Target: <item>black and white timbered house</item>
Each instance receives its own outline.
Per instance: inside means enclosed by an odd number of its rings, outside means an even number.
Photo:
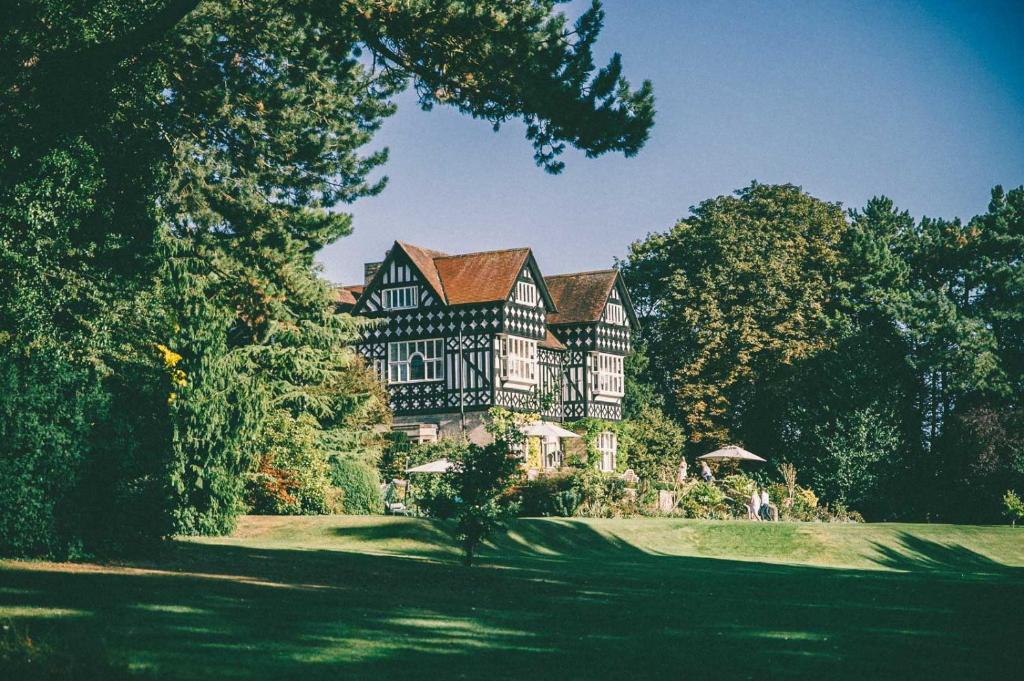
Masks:
[[[358,349],[388,386],[396,427],[418,441],[434,439],[439,434],[465,432],[471,439],[483,441],[485,411],[497,405],[515,411],[537,412],[550,421],[574,420],[585,417],[619,421],[624,390],[623,359],[631,348],[631,333],[636,327],[636,318],[622,279],[615,269],[544,277],[529,248],[451,255],[396,241],[382,262],[366,264],[364,284],[337,289],[338,309],[379,321],[366,329]],[[614,471],[616,444],[613,431],[600,435],[601,468]]]

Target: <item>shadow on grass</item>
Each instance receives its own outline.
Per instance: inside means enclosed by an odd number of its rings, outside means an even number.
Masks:
[[[1024,581],[1002,572],[972,581],[951,580],[927,570],[906,573],[830,569],[649,555],[580,523],[517,523],[515,536],[499,541],[479,568],[465,569],[453,562],[334,551],[263,549],[214,544],[178,543],[163,561],[114,567],[6,563],[0,566],[0,614],[13,613],[41,637],[59,637],[84,628],[102,634],[110,649],[140,668],[153,668],[169,679],[338,679],[383,678],[589,679],[650,677],[707,679],[788,678],[869,679],[886,678],[1011,678],[1023,660],[1016,640],[1024,623]],[[384,538],[393,528],[358,528]],[[541,547],[531,559],[522,542]]]
[[[941,543],[912,535],[908,533],[897,534],[898,548],[874,542],[873,546],[878,555],[876,562],[890,569],[906,571],[928,571],[956,573],[977,578],[993,575],[1018,576],[1024,575],[1024,569],[1005,565],[961,545]]]
[[[388,545],[397,542],[409,542],[409,546],[403,546],[401,551],[402,555],[411,555],[441,559],[449,559],[457,554],[457,548],[453,545],[450,531],[451,523],[447,522],[422,519],[402,519],[406,522],[396,522],[389,518],[390,522],[384,522],[337,527],[332,532],[340,538],[352,539],[364,542]]]

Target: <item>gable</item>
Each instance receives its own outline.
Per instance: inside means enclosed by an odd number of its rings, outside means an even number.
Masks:
[[[394,246],[390,251],[360,297],[353,311],[356,314],[364,312],[378,312],[384,310],[384,292],[389,289],[416,287],[417,307],[430,307],[442,303],[443,299],[438,293],[429,273],[433,268],[428,269],[428,274],[424,274],[420,267],[426,254],[434,252],[416,248],[411,255],[405,245],[397,241]],[[433,279],[437,279],[435,270]]]
[[[638,322],[622,277],[618,275],[608,295],[600,321],[615,325],[622,325],[623,321],[633,329],[638,329]],[[621,307],[621,313],[612,314],[611,305],[615,305]],[[617,314],[621,314],[620,318],[616,320]]]
[[[409,261],[416,269],[430,287],[439,301],[445,302],[447,298],[443,283],[436,266],[436,259],[440,257],[448,257],[447,254],[437,251],[416,246],[396,240],[395,246],[403,251]]]
[[[542,305],[546,312],[555,312],[557,309],[551,296],[544,279],[531,252],[506,296],[506,302],[521,304],[517,295],[520,283],[531,284],[535,287],[538,297],[537,306]]]

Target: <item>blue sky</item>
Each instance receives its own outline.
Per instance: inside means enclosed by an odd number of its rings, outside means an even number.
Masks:
[[[389,185],[381,195],[352,205],[355,233],[326,248],[318,257],[329,280],[347,283],[361,281],[363,261],[378,260],[396,238],[451,253],[529,245],[547,274],[607,267],[636,239],[668,228],[700,200],[730,192],[751,182],[793,182],[817,197],[857,208],[873,195],[886,194],[917,216],[968,217],[984,211],[992,185],[1024,185],[1024,2],[701,2],[654,0],[605,0],[606,22],[599,44],[601,64],[613,50],[622,53],[627,77],[636,83],[647,77],[654,83],[658,116],[648,145],[632,160],[613,154],[595,160],[567,152],[565,172],[553,177],[535,166],[520,125],[508,125],[495,135],[488,124],[440,107],[424,114],[408,94],[399,100],[399,112],[386,122],[372,147],[390,147]],[[573,1],[564,7],[571,16],[588,3]]]

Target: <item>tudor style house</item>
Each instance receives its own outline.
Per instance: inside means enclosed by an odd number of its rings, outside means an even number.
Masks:
[[[338,309],[380,321],[366,329],[358,350],[372,364],[389,389],[395,429],[405,432],[415,441],[429,441],[441,434],[462,432],[478,442],[486,439],[483,420],[487,410],[498,405],[515,411],[539,412],[548,421],[566,421],[589,417],[610,421],[620,421],[624,388],[623,365],[637,322],[628,294],[619,273],[613,269],[544,277],[529,248],[451,255],[396,241],[382,262],[366,264],[364,283],[337,289]],[[601,468],[614,471],[617,445],[613,431],[600,434]],[[557,444],[543,451],[544,467],[558,467],[561,455]]]

